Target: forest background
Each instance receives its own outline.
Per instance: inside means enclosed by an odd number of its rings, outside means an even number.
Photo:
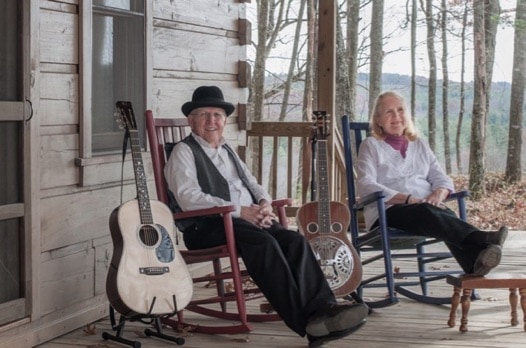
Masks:
[[[420,132],[428,141],[447,172],[455,178],[458,189],[469,189],[475,193],[471,209],[481,224],[490,227],[498,221],[509,218],[509,225],[526,231],[526,192],[522,173],[526,165],[524,105],[526,58],[525,0],[483,0],[479,1],[445,0],[338,0],[337,51],[337,118],[346,113],[356,120],[367,121],[371,103],[380,91],[394,89],[406,97]],[[316,22],[317,0],[256,0],[249,8],[249,18],[253,24],[253,50],[250,55],[254,68],[251,96],[256,120],[281,121],[309,120],[316,103],[308,105],[315,95],[316,25],[325,25]],[[506,207],[498,210],[496,205]]]

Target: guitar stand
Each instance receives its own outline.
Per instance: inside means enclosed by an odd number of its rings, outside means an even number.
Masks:
[[[178,345],[183,345],[186,340],[182,337],[167,335],[162,332],[161,320],[161,316],[150,317],[151,321],[145,321],[147,317],[143,316],[128,317],[121,315],[118,323],[116,323],[115,316],[115,312],[112,306],[110,304],[110,320],[112,328],[116,333],[112,334],[105,332],[101,333],[104,340],[111,340],[136,348],[141,348],[141,342],[129,340],[123,337],[124,328],[126,321],[139,321],[146,324],[154,324],[155,330],[148,328],[144,330],[144,334],[149,337],[152,336],[176,343]]]

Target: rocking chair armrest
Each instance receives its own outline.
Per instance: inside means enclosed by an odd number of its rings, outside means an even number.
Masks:
[[[468,191],[458,191],[460,192],[455,192],[449,195],[447,199],[444,201],[456,201],[458,206],[458,213],[460,218],[465,221],[467,220],[466,206],[465,199],[463,198],[470,196],[470,192]]]
[[[278,219],[280,223],[283,227],[288,228],[288,224],[285,206],[291,206],[292,204],[292,199],[288,198],[284,198],[284,199],[273,200],[271,204],[276,210],[278,217]]]
[[[359,210],[370,204],[377,202],[379,199],[383,199],[385,196],[382,191],[376,191],[366,196],[353,206],[354,209]],[[450,194],[445,201],[462,200],[466,197],[470,196],[470,191],[459,191]]]
[[[273,200],[271,204],[273,207],[290,206],[292,203],[292,199],[288,198],[283,198],[285,199],[281,199]]]
[[[230,213],[236,210],[236,207],[233,205],[229,205],[225,206],[220,206],[211,208],[192,210],[182,212],[174,213],[173,216],[175,220],[201,216],[223,214]]]
[[[384,193],[381,191],[376,191],[362,198],[358,203],[354,204],[353,209],[357,210],[361,210],[366,206],[370,204],[377,203],[380,199],[384,199],[385,197]]]
[[[457,191],[459,192],[454,192],[449,195],[446,199],[445,201],[450,201],[454,200],[463,199],[470,196],[470,192],[468,191]]]

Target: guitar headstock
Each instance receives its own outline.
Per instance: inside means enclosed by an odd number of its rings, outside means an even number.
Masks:
[[[329,135],[330,135],[329,130],[329,114],[325,111],[315,111],[313,112],[314,116],[313,118],[314,120],[315,136],[317,139],[326,140]]]
[[[117,123],[122,127],[129,131],[132,130],[137,130],[137,126],[132,106],[131,102],[127,101],[117,101],[116,106],[119,111],[116,115]]]

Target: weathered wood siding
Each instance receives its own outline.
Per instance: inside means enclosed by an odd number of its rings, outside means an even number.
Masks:
[[[105,279],[113,248],[108,225],[109,216],[113,209],[121,204],[121,158],[119,154],[89,158],[80,158],[82,142],[82,120],[90,120],[82,112],[81,102],[82,72],[80,55],[82,51],[81,32],[82,21],[80,17],[82,2],[78,0],[47,1],[40,0],[38,8],[38,29],[38,56],[31,58],[37,68],[32,83],[37,86],[40,97],[32,103],[38,109],[40,162],[40,201],[33,204],[40,204],[40,245],[33,245],[33,255],[39,255],[39,269],[34,271],[34,306],[32,318],[0,327],[0,347],[29,347],[51,339],[106,315],[108,308],[105,290]],[[223,89],[226,99],[235,103],[246,103],[249,92],[238,83],[238,67],[240,61],[246,61],[246,47],[240,45],[238,29],[240,18],[245,18],[245,3],[239,0],[210,1],[206,0],[148,0],[152,16],[146,17],[152,32],[147,34],[152,59],[148,75],[147,105],[156,115],[164,117],[182,117],[180,106],[190,99],[192,91],[200,85],[218,85]],[[122,193],[124,202],[136,196],[131,156],[128,156]],[[245,144],[245,135],[237,132],[237,112],[229,119],[228,140]],[[148,179],[150,198],[156,198],[149,155],[144,153],[145,168]],[[142,117],[143,110],[135,110],[136,117]]]
[[[237,103],[245,103],[248,95],[246,89],[240,89],[238,81],[238,61],[246,61],[246,47],[239,45],[238,31],[239,19],[245,17],[245,6],[235,1],[200,2],[159,0],[154,2],[153,22],[154,26],[152,43],[154,54],[153,61],[152,108],[153,114],[165,117],[183,117],[180,109],[182,104],[190,99],[192,91],[200,85],[217,85],[222,88],[225,99]],[[246,136],[237,134],[237,125],[235,124],[227,127],[227,139],[244,144]],[[237,109],[232,116],[237,117]]]

